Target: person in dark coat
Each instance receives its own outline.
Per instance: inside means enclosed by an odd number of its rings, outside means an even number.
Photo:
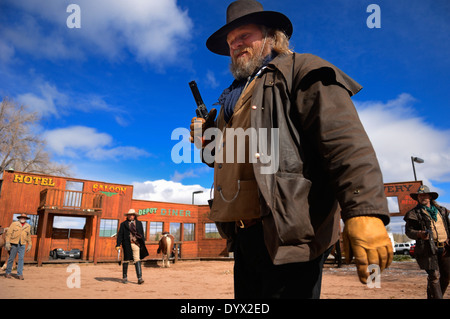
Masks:
[[[129,262],[133,261],[134,262],[138,279],[138,284],[144,283],[142,276],[141,260],[149,255],[145,245],[145,238],[142,223],[137,220],[137,214],[134,209],[130,209],[125,215],[127,219],[123,222],[120,225],[119,231],[117,235],[117,240],[116,249],[119,250],[121,245],[122,245],[124,257],[122,265],[123,269],[123,283],[127,283],[127,274]]]
[[[225,24],[208,38],[206,45],[211,52],[231,58],[230,70],[235,80],[218,98],[219,112],[212,107],[206,119],[195,117],[191,120],[191,140],[201,151],[202,161],[214,169],[214,195],[209,218],[215,222],[222,237],[226,239],[229,251],[234,253],[234,286],[236,299],[261,298],[319,298],[323,265],[331,248],[339,238],[339,220],[341,216],[345,224],[343,235],[346,260],[350,260],[355,256],[359,280],[365,285],[369,276],[368,265],[377,263],[381,271],[390,265],[393,256],[392,245],[385,227],[390,220],[381,171],[375,153],[351,99],[362,87],[337,67],[315,55],[295,53],[288,46],[293,30],[291,21],[283,13],[264,10],[262,4],[255,0],[237,0],[228,5]]]
[[[407,236],[412,239],[416,239],[415,256],[420,268],[426,270],[428,276],[427,295],[428,299],[442,299],[445,292],[448,286],[450,277],[450,245],[449,247],[450,229],[449,212],[445,207],[439,206],[436,202],[438,195],[436,192],[431,192],[427,186],[422,185],[417,192],[409,195],[419,203],[415,208],[406,213],[404,219],[406,223],[405,230]]]

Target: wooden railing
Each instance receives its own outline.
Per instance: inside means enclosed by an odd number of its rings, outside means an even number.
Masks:
[[[79,210],[84,211],[97,212],[102,211],[103,197],[105,196],[102,194],[68,190],[57,189],[51,188],[53,189],[44,189],[40,194],[40,203],[39,208],[42,209],[51,208],[49,209]]]

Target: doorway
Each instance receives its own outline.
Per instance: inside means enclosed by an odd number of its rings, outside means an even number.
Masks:
[[[58,259],[56,257],[55,250],[72,251],[79,250],[79,258],[81,258],[85,247],[86,229],[86,218],[82,217],[77,217],[55,216],[53,221],[53,225],[51,235],[50,254],[54,259]]]

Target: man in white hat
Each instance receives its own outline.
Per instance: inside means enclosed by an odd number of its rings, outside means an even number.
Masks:
[[[31,226],[26,222],[29,218],[24,212],[17,217],[18,221],[14,221],[8,229],[6,233],[5,240],[5,249],[10,252],[10,254],[7,263],[6,274],[6,278],[12,278],[11,274],[12,268],[16,255],[18,255],[17,270],[18,279],[24,280],[23,273],[24,262],[24,258],[25,252],[29,252],[32,248],[31,233]]]
[[[339,219],[342,215],[345,225],[345,252],[348,259],[355,257],[359,279],[366,284],[369,264],[378,264],[383,271],[392,261],[392,246],[385,227],[390,221],[380,168],[374,151],[350,97],[360,90],[361,86],[332,64],[314,55],[294,53],[289,47],[289,39],[293,32],[292,22],[282,13],[263,10],[262,4],[255,0],[237,0],[228,5],[226,24],[210,36],[206,43],[207,48],[214,53],[232,58],[230,68],[235,80],[221,95],[217,104],[221,106],[217,119],[215,109],[211,110],[206,121],[200,117],[191,120],[191,141],[202,150],[203,161],[214,168],[214,198],[209,217],[215,221],[222,236],[228,240],[228,246],[235,256],[234,281],[235,298],[319,298],[323,264],[332,246],[339,239]],[[256,139],[228,141],[226,132],[256,132]],[[219,144],[215,145],[201,134],[209,128],[218,128],[223,134]],[[235,158],[237,154],[251,155],[243,161]],[[273,163],[277,169],[274,173],[268,166]],[[208,160],[213,153],[214,163]],[[256,140],[258,145],[249,145]],[[337,209],[339,203],[341,214]]]
[[[437,204],[438,193],[430,191],[429,186],[421,185],[416,193],[411,193],[410,196],[418,202],[418,205],[407,213],[404,218],[406,223],[405,228],[406,235],[410,238],[416,240],[415,253],[415,258],[421,269],[424,269],[428,273],[427,295],[428,299],[442,299],[449,284],[450,276],[450,248],[449,244],[450,234],[449,210]]]
[[[144,283],[142,276],[141,260],[149,255],[145,245],[143,226],[141,222],[137,220],[137,214],[134,209],[131,209],[125,214],[126,220],[120,224],[119,233],[118,231],[117,238],[116,249],[119,250],[121,245],[123,249],[124,261],[122,264],[123,276],[123,283],[128,283],[127,276],[128,266],[129,262],[133,261],[135,265],[136,273],[138,280],[138,284]]]

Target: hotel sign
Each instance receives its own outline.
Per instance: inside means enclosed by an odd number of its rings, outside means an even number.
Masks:
[[[53,178],[47,178],[36,176],[25,175],[19,174],[15,174],[14,177],[13,182],[16,183],[32,184],[34,185],[47,186],[54,187],[55,185]]]

